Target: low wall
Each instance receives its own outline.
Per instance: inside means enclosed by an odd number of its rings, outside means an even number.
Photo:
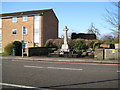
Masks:
[[[51,48],[45,47],[30,47],[32,48],[28,48],[28,54],[29,58],[31,56],[47,56],[48,54],[49,53],[54,51],[55,49],[56,51],[56,48],[50,47]]]
[[[100,59],[103,60],[103,59],[108,60],[119,60],[120,58],[120,50],[118,49],[96,49],[95,52],[94,58],[100,60]]]
[[[102,59],[103,61],[104,57],[104,49],[95,49],[95,53],[94,58],[100,60]]]
[[[118,59],[118,49],[105,49],[104,51],[105,55],[104,53],[104,59]]]

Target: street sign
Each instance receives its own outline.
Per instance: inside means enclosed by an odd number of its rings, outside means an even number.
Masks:
[[[114,49],[112,49],[112,53],[115,53],[116,50]]]

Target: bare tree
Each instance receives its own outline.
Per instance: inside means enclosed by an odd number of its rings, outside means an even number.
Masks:
[[[107,22],[114,28],[111,28],[109,29],[113,31],[113,33],[117,33],[117,37],[115,38],[119,38],[119,44],[120,42],[120,2],[113,2],[114,3],[112,3],[114,7],[115,5],[115,10],[112,10],[106,9],[107,14],[108,15],[104,16],[106,22]],[[116,34],[115,35],[116,37]]]
[[[87,31],[87,33],[94,34],[97,36],[97,39],[100,34],[100,31],[97,29],[93,23],[91,23],[90,27]]]

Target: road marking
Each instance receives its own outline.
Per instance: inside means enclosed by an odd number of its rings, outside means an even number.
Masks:
[[[116,71],[119,73],[120,71]]]
[[[33,66],[25,66],[23,67],[35,68],[39,68],[50,69],[54,69],[67,70],[83,70],[83,69],[71,68],[67,68],[55,67],[45,67]]]
[[[71,70],[84,70],[82,69],[71,68],[66,68],[54,67],[48,67],[46,68],[55,69],[60,69]]]
[[[20,85],[12,84],[4,83],[0,83],[0,85],[9,86],[21,88],[35,88],[37,87],[28,86]]]

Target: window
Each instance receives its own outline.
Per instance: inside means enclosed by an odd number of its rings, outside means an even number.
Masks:
[[[12,35],[16,35],[17,34],[17,30],[15,29],[12,30]]]
[[[12,22],[17,22],[17,17],[13,17],[12,20]]]
[[[26,48],[28,47],[28,43],[26,42],[25,41],[23,47]]]
[[[22,33],[22,34],[26,35],[24,34],[27,34],[27,28],[23,26]]]
[[[22,19],[22,21],[27,21],[28,20],[27,16],[23,16]]]

